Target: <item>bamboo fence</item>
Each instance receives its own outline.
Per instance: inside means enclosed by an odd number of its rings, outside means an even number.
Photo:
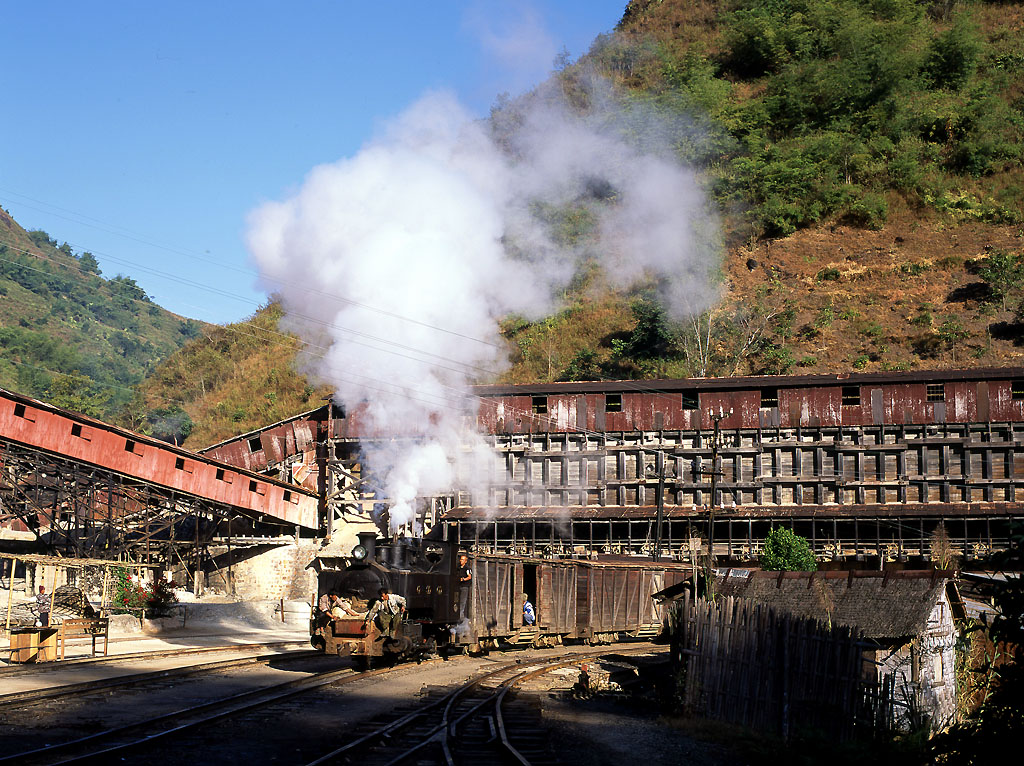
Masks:
[[[689,593],[675,606],[669,618],[673,662],[677,684],[677,699],[685,713],[724,721],[789,737],[794,729],[813,730],[833,739],[846,740],[893,729],[898,719],[892,677],[875,674],[874,653],[878,646],[864,640],[859,632],[844,626],[828,627],[812,619],[794,617],[746,599],[726,597],[712,603],[703,599],[691,600]]]

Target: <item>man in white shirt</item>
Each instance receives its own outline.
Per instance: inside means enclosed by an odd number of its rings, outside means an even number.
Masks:
[[[382,635],[391,638],[395,638],[397,632],[401,625],[407,602],[405,598],[400,595],[389,593],[387,587],[381,587],[379,593],[379,600],[371,607],[364,620],[364,625],[376,617],[376,623]]]

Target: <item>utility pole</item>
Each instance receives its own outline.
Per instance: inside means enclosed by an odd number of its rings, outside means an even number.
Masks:
[[[657,503],[656,528],[655,535],[655,548],[653,558],[655,562],[660,561],[662,537],[662,531],[664,511],[665,464],[665,455],[663,451],[659,450],[656,454],[656,468],[658,476]]]
[[[317,471],[317,488],[318,524],[319,534],[329,541],[333,531],[333,520],[330,516],[328,499],[334,485],[329,481],[330,473],[329,465],[333,448],[332,440],[333,410],[333,393],[325,398],[326,419],[318,422],[316,427],[315,456]]]
[[[714,601],[714,522],[715,510],[717,502],[718,480],[722,473],[719,466],[720,421],[733,414],[732,410],[725,412],[720,408],[717,414],[712,412],[710,416],[713,422],[712,465],[710,472],[711,480],[711,496],[708,506],[708,524],[706,538],[705,573],[706,591],[706,599]]]
[[[195,570],[193,586],[194,595],[197,600],[201,594],[200,588],[201,566],[202,564],[200,542],[200,521],[198,504],[194,504],[193,507],[195,526]]]

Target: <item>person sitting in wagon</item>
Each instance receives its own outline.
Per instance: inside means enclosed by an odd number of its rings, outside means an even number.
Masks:
[[[534,626],[536,621],[536,615],[534,607],[531,602],[530,603],[527,593],[521,594],[521,599],[523,603],[523,626]]]
[[[387,587],[381,587],[379,593],[379,598],[368,612],[364,620],[364,626],[376,618],[375,622],[382,636],[394,639],[401,625],[407,602],[405,598],[400,595],[389,593]]]

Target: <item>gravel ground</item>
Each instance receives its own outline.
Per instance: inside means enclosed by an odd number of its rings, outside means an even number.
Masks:
[[[568,668],[548,674],[524,691],[530,694],[540,709],[545,727],[550,731],[556,752],[566,766],[594,766],[639,763],[650,765],[706,764],[710,766],[737,766],[745,761],[723,745],[693,737],[664,717],[653,688],[664,679],[666,668],[664,653],[654,653],[587,663],[593,692],[582,694],[574,686],[579,678],[579,667]],[[640,673],[629,670],[635,666]]]
[[[151,766],[177,766],[190,762],[257,765],[308,762],[348,739],[360,724],[395,715],[395,711],[414,706],[419,698],[432,689],[452,686],[508,660],[559,655],[561,649],[454,658],[448,662],[402,665],[386,675],[360,680],[343,686],[323,688],[232,719],[176,734],[171,742],[157,741],[146,752],[134,753],[132,758]],[[627,764],[640,758],[644,764],[709,764],[729,766],[740,763],[722,746],[696,740],[661,720],[647,704],[633,704],[627,694],[602,693],[585,699],[574,699],[567,690],[576,682],[578,669],[568,669],[544,677],[522,695],[539,703],[555,751],[565,765]],[[259,667],[155,684],[151,687],[51,702],[0,714],[0,750],[11,752],[79,736],[90,731],[134,720],[330,666],[344,667],[349,661],[323,657],[304,662]]]
[[[686,735],[657,715],[630,705],[627,701],[609,696],[598,696],[587,699],[575,699],[567,695],[546,695],[541,700],[543,720],[551,731],[558,755],[566,766],[619,766],[642,763],[646,766],[676,766],[680,764],[708,766],[738,766],[744,762],[722,745],[702,741]]]

